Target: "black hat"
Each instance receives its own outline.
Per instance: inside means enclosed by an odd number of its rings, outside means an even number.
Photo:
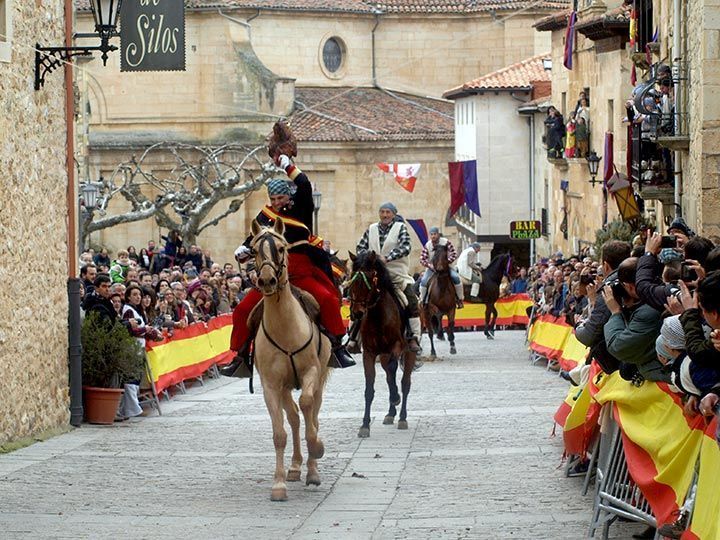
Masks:
[[[668,228],[668,234],[672,230],[677,230],[689,237],[691,237],[695,235],[694,231],[688,226],[682,217],[676,217],[672,222]]]

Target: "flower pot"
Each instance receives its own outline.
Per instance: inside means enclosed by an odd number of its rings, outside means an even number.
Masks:
[[[102,388],[83,386],[83,403],[85,420],[89,423],[96,424],[104,424],[113,425],[121,398],[124,392],[124,389]]]

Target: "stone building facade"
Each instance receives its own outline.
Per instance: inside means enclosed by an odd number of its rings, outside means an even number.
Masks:
[[[68,249],[66,192],[68,181],[66,169],[66,126],[64,80],[61,70],[50,75],[44,88],[37,92],[33,90],[34,44],[60,45],[64,39],[63,0],[54,0],[41,3],[2,0],[0,12],[3,16],[0,49],[0,168],[3,174],[0,190],[0,301],[3,310],[0,319],[0,384],[3,396],[0,405],[0,445],[67,424],[69,420],[68,373],[68,317],[67,304]]]
[[[591,118],[591,148],[603,155],[603,133],[611,129],[614,134],[614,162],[620,171],[630,176],[649,159],[644,150],[634,149],[628,159],[624,102],[632,95],[631,73],[635,72],[638,84],[660,91],[657,70],[662,65],[670,66],[672,87],[669,98],[673,112],[671,133],[660,133],[651,139],[668,158],[668,179],[655,185],[634,186],[646,204],[646,219],[655,220],[658,230],[663,230],[679,210],[690,227],[706,236],[720,235],[720,106],[717,98],[720,86],[720,7],[711,2],[682,2],[671,0],[636,0],[638,34],[630,44],[630,7],[616,2],[581,2],[578,17],[573,70],[553,69],[553,102],[565,115],[580,90],[589,90]],[[601,225],[597,210],[602,204],[600,188],[593,189],[582,180],[588,176],[586,163],[561,160],[548,165],[552,178],[569,180],[570,190],[566,196],[554,186],[557,210],[572,192],[569,239],[565,240],[559,232],[556,220],[553,244],[562,250],[572,250],[587,239],[592,241],[593,230]],[[553,66],[562,66],[568,11],[549,16],[536,24],[537,30],[551,32],[553,45]],[[580,219],[574,224],[572,217],[572,206]],[[610,200],[610,220],[616,205]]]
[[[319,228],[343,251],[352,249],[368,223],[377,218],[377,205],[386,200],[394,200],[406,218],[423,218],[430,224],[444,225],[448,205],[447,162],[452,160],[452,105],[438,99],[450,81],[461,81],[549,49],[549,36],[532,31],[532,24],[566,3],[510,1],[503,3],[412,1],[381,3],[350,0],[281,2],[224,1],[186,3],[187,71],[172,73],[120,73],[117,55],[103,68],[95,62],[87,65],[87,83],[81,83],[90,105],[87,176],[92,179],[106,174],[149,141],[180,140],[209,144],[247,139],[261,142],[277,118],[296,116],[308,105],[301,100],[316,89],[327,92],[323,128],[298,127],[299,153],[298,162],[323,194]],[[249,222],[266,197],[258,192],[235,214],[202,234],[198,241],[220,261],[230,260],[233,251],[249,229]],[[165,233],[149,220],[96,233],[91,241],[116,249],[132,244],[138,246]],[[376,162],[421,163],[422,168],[415,192],[411,195],[374,166]],[[351,108],[341,122],[326,117],[340,114],[331,107],[342,93],[361,89],[369,103],[357,100],[344,104]],[[413,118],[419,113],[437,115],[437,129],[413,125]],[[79,27],[82,32],[91,24],[88,13],[79,11]],[[338,64],[327,66],[327,50],[333,50]],[[336,129],[340,123],[356,126],[348,132]],[[390,115],[375,114],[388,105]],[[410,117],[400,116],[400,110],[412,113]]]
[[[626,102],[633,88],[630,82],[632,63],[627,49],[628,17],[620,2],[615,1],[601,7],[597,4],[582,5],[578,12],[572,70],[563,66],[568,11],[549,16],[534,25],[538,31],[551,33],[552,43],[552,105],[558,109],[567,123],[570,112],[574,111],[581,92],[585,92],[589,100],[589,149],[602,158],[596,180],[602,180],[603,169],[609,157],[620,172],[626,173],[627,126],[623,121]],[[586,158],[550,159],[546,156],[549,203],[549,241],[552,253],[559,251],[566,255],[577,252],[594,244],[596,231],[602,227],[604,222],[613,220],[618,214],[616,204],[612,196],[608,197],[606,213],[601,182],[593,186]],[[608,133],[613,134],[613,152],[611,156],[605,155],[605,138]],[[598,31],[583,30],[600,26]]]

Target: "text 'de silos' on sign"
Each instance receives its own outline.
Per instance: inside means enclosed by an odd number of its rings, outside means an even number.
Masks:
[[[121,26],[120,34],[121,40],[121,71],[185,71],[185,25],[184,0],[123,0],[120,20]]]
[[[537,220],[530,220],[528,221],[514,221],[510,222],[510,238],[519,240],[536,239],[540,238],[542,234],[541,225],[541,221]]]

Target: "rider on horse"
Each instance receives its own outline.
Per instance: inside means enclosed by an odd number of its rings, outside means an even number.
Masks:
[[[429,231],[430,238],[423,247],[420,259],[421,265],[426,268],[420,282],[420,298],[423,303],[427,302],[428,283],[435,272],[433,265],[433,260],[437,246],[444,246],[447,251],[448,264],[454,262],[457,258],[457,253],[453,245],[447,238],[443,237],[438,227],[431,227]],[[451,280],[454,285],[457,299],[457,306],[460,310],[463,306],[464,293],[460,277],[454,269],[450,268],[449,271]]]
[[[283,178],[271,179],[267,185],[270,205],[265,206],[257,216],[256,221],[263,227],[272,227],[276,219],[281,218],[285,225],[284,237],[288,243],[289,262],[288,267],[291,284],[311,294],[320,305],[321,321],[333,344],[333,354],[337,363],[331,361],[331,367],[349,367],[356,364],[340,341],[345,334],[345,328],[342,320],[338,293],[332,281],[332,272],[328,255],[322,248],[322,240],[312,235],[314,205],[312,195],[312,186],[306,175],[294,165],[288,156],[282,154],[277,157],[276,163],[284,169],[297,188],[296,192],[292,195],[289,183]],[[251,289],[233,311],[233,328],[231,336],[231,350],[241,353],[246,352],[251,337],[247,322],[252,310],[264,296],[256,289]],[[243,360],[239,353],[233,362],[221,370],[224,375],[241,377]],[[240,264],[250,259],[252,255],[250,247],[252,235],[235,251],[236,259]]]
[[[471,290],[470,294],[471,298],[477,296],[479,292],[480,286],[483,280],[482,275],[482,265],[477,262],[477,254],[481,248],[481,244],[477,242],[473,242],[469,247],[462,251],[457,260],[457,267],[458,273],[465,284],[471,285]]]
[[[418,299],[413,289],[415,280],[409,275],[409,255],[411,251],[411,239],[402,217],[398,216],[396,206],[390,202],[386,202],[379,207],[379,222],[372,224],[364,233],[357,246],[357,255],[369,251],[374,251],[385,265],[396,289],[396,296],[404,296],[407,301],[407,312],[409,319],[410,332],[408,349],[414,352],[420,352],[421,323],[419,318]],[[357,335],[359,328],[359,321],[354,321],[349,332],[348,350],[357,350]]]

